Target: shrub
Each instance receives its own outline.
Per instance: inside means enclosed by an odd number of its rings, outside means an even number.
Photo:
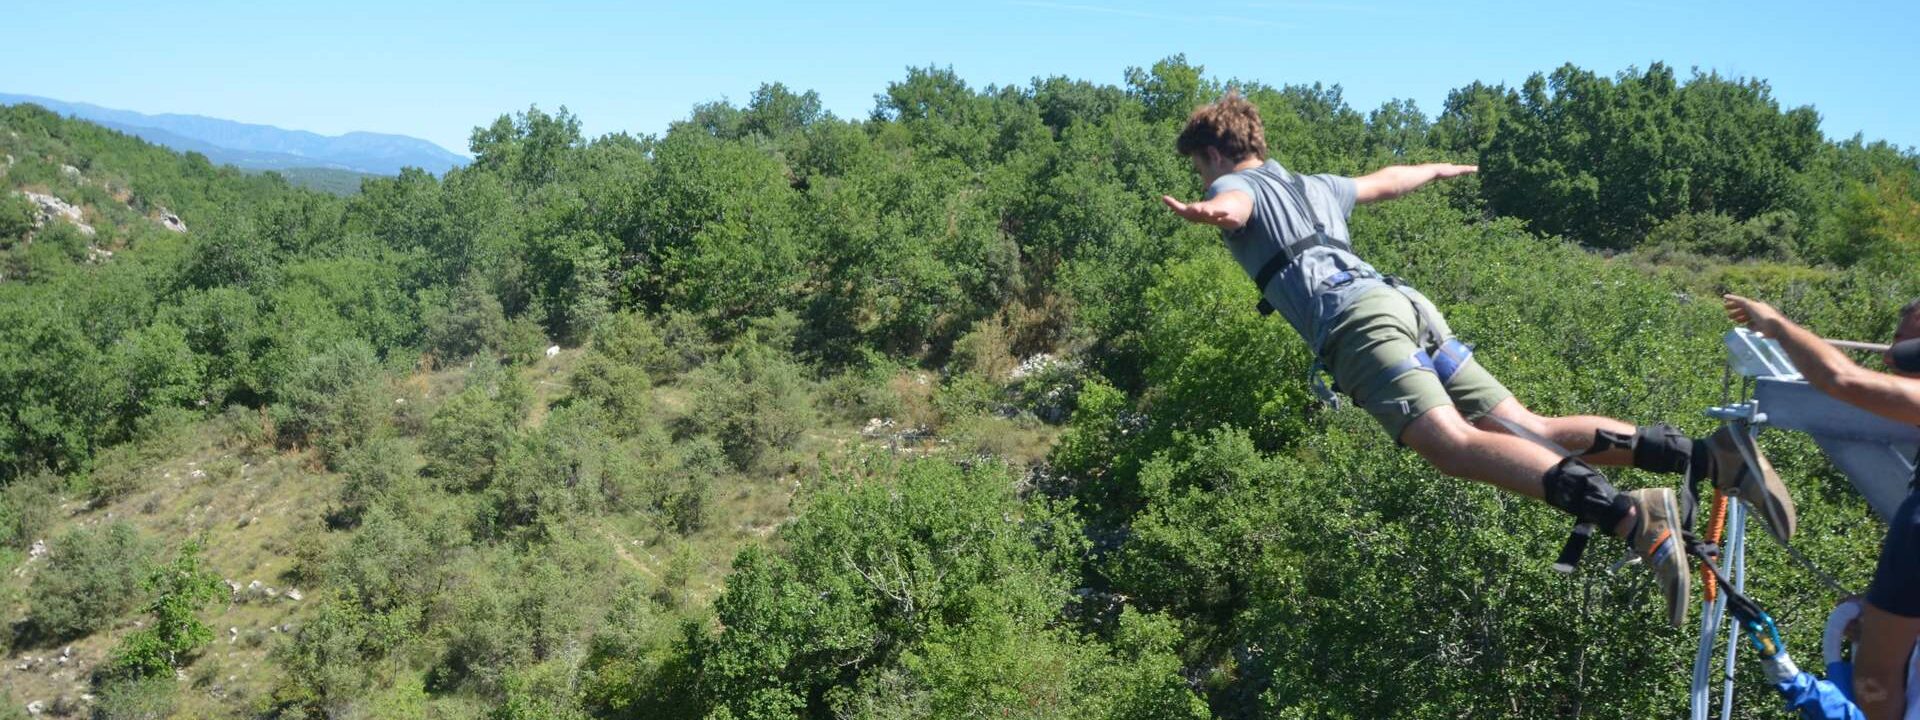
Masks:
[[[33,202],[21,195],[8,192],[0,195],[0,248],[25,238],[34,228],[38,212]]]
[[[660,324],[659,335],[666,348],[666,353],[661,367],[649,367],[657,377],[665,378],[680,374],[701,366],[720,355],[720,348],[704,323],[694,314],[682,311],[675,311],[666,315]]]
[[[221,597],[224,590],[220,577],[205,566],[200,556],[202,549],[198,542],[190,541],[170,564],[153,569],[141,586],[155,597],[142,609],[153,615],[153,623],[125,636],[101,671],[105,676],[120,678],[172,678],[175,670],[186,665],[198,651],[213,640],[213,631],[196,616],[209,603]]]
[[[873,418],[891,418],[901,414],[903,403],[888,384],[897,368],[877,353],[870,353],[864,360],[827,380],[822,386],[820,396],[822,409],[843,420],[863,423]]]
[[[1685,213],[1666,220],[1652,229],[1642,243],[1648,247],[1689,252],[1736,260],[1756,259],[1769,260],[1788,260],[1793,258],[1795,238],[1799,235],[1798,217],[1791,211],[1782,210],[1767,213],[1742,222],[1722,213]]]
[[[1008,394],[996,383],[977,373],[967,372],[947,379],[939,388],[934,398],[934,405],[939,411],[942,425],[954,423],[964,418],[976,417],[996,412],[1005,406]]]
[[[718,440],[734,467],[744,470],[759,468],[773,461],[780,452],[792,448],[813,421],[807,380],[802,369],[783,353],[750,340],[742,342],[721,359],[701,369],[692,380],[694,402],[688,419],[694,429]]]
[[[597,326],[592,335],[592,346],[606,357],[618,363],[641,368],[649,372],[665,375],[679,372],[677,359],[653,322],[646,315],[635,312],[622,312],[609,317]]]
[[[435,355],[443,366],[466,360],[483,351],[498,352],[507,345],[508,322],[503,306],[495,295],[480,280],[469,280],[443,299],[427,306],[423,313],[425,349]]]
[[[94,530],[71,530],[50,544],[45,567],[35,576],[30,588],[29,633],[34,639],[55,642],[76,639],[110,626],[119,616],[136,606],[142,596],[141,581],[147,574],[151,545],[130,525],[120,522]]]
[[[510,321],[497,349],[498,355],[502,361],[512,365],[528,365],[543,357],[544,350],[548,345],[548,338],[538,322],[529,315],[523,315]]]
[[[514,671],[507,676],[504,683],[505,697],[488,716],[490,720],[590,720],[589,716],[581,706],[578,689],[578,674],[570,662],[551,661]]]
[[[569,380],[571,400],[582,400],[595,403],[604,408],[615,434],[621,437],[643,436],[658,423],[652,407],[652,384],[647,372],[638,365],[620,361],[597,347],[583,357]]]
[[[467,387],[446,401],[433,415],[421,447],[427,461],[426,472],[456,487],[474,490],[483,487],[491,476],[496,461],[508,445],[525,415],[530,397],[524,382],[494,366],[482,366],[469,377]]]
[[[0,545],[22,550],[29,548],[34,542],[41,539],[57,518],[61,493],[64,489],[64,480],[49,471],[18,479],[0,490]]]
[[[143,489],[149,469],[161,459],[145,451],[140,444],[128,443],[110,447],[98,453],[86,477],[87,492],[93,504],[100,505],[119,499]]]
[[[105,720],[161,720],[172,717],[178,693],[178,682],[170,676],[108,682],[102,686],[98,694],[98,705],[94,708],[95,717]]]
[[[419,473],[415,456],[405,442],[389,437],[382,437],[348,450],[339,461],[340,471],[344,477],[340,498],[341,508],[335,515],[336,519],[349,525],[356,524],[369,506],[397,501],[423,489],[418,481]]]
[[[277,705],[323,717],[350,717],[382,674],[396,670],[382,661],[414,638],[413,626],[419,621],[417,613],[401,612],[389,613],[371,612],[350,604],[336,602],[324,604],[291,641],[275,646],[269,656],[283,672],[281,683],[273,692]]]
[[[606,506],[608,497],[623,495],[623,482],[636,473],[636,463],[610,435],[606,414],[596,403],[582,402],[555,409],[543,425],[516,439],[502,455],[487,492],[490,513],[486,525],[495,536],[522,531],[534,537],[547,537],[555,523],[576,515],[597,513]]]
[[[1008,380],[1012,372],[1019,364],[1012,351],[1010,332],[1000,317],[996,316],[981,320],[955,342],[949,366],[954,374],[975,374],[995,383]]]
[[[382,371],[371,347],[361,340],[354,339],[337,342],[308,357],[295,368],[294,373],[279,389],[279,401],[274,408],[279,437],[284,441],[307,443],[319,449],[332,465],[343,451],[369,440],[382,428],[387,414],[382,392]]]

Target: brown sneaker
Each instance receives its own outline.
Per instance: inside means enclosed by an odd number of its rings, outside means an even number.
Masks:
[[[1715,488],[1744,501],[1763,519],[1770,533],[1783,543],[1790,541],[1797,527],[1797,516],[1794,503],[1788,491],[1749,433],[1724,424],[1703,441],[1713,458]]]
[[[1675,491],[1664,488],[1632,490],[1625,494],[1636,509],[1640,521],[1628,544],[1653,573],[1667,603],[1668,620],[1677,629],[1685,625],[1690,603],[1690,571],[1679,525],[1681,516]]]

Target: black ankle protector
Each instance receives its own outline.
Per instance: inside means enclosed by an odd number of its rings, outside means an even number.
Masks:
[[[1594,439],[1590,447],[1582,454],[1589,455],[1620,449],[1631,450],[1634,446],[1635,436],[1612,432],[1604,429],[1596,429]]]
[[[1595,524],[1603,533],[1613,534],[1620,521],[1627,516],[1630,506],[1626,497],[1622,496],[1599,471],[1577,458],[1569,457],[1554,466],[1543,477],[1545,501],[1550,505],[1572,514],[1579,522]]]
[[[1683,474],[1688,472],[1693,461],[1694,441],[1678,429],[1666,424],[1638,427],[1633,441],[1633,466],[1646,471],[1669,474]]]

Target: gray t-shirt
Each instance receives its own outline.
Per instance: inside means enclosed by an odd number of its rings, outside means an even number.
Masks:
[[[1327,324],[1358,295],[1384,285],[1378,272],[1352,252],[1347,220],[1356,202],[1357,187],[1351,178],[1333,175],[1298,176],[1270,159],[1263,166],[1221,176],[1208,187],[1207,199],[1235,189],[1252,197],[1254,208],[1245,226],[1235,231],[1223,231],[1223,240],[1250,278],[1257,279],[1260,270],[1288,247],[1295,247],[1296,258],[1261,288],[1264,298],[1293,325],[1317,354],[1326,338]]]

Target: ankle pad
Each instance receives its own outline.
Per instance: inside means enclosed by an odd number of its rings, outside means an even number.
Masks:
[[[1678,429],[1666,424],[1637,427],[1633,442],[1633,466],[1646,471],[1669,474],[1687,474],[1693,461],[1694,441]]]
[[[1617,449],[1632,450],[1635,444],[1635,436],[1618,433],[1602,429],[1596,429],[1594,439],[1590,447],[1581,455],[1592,455]]]
[[[1568,457],[1552,467],[1542,478],[1546,503],[1573,515],[1579,523],[1591,523],[1607,534],[1613,534],[1621,519],[1627,516],[1630,506],[1626,497],[1620,494],[1601,473],[1578,458]]]

